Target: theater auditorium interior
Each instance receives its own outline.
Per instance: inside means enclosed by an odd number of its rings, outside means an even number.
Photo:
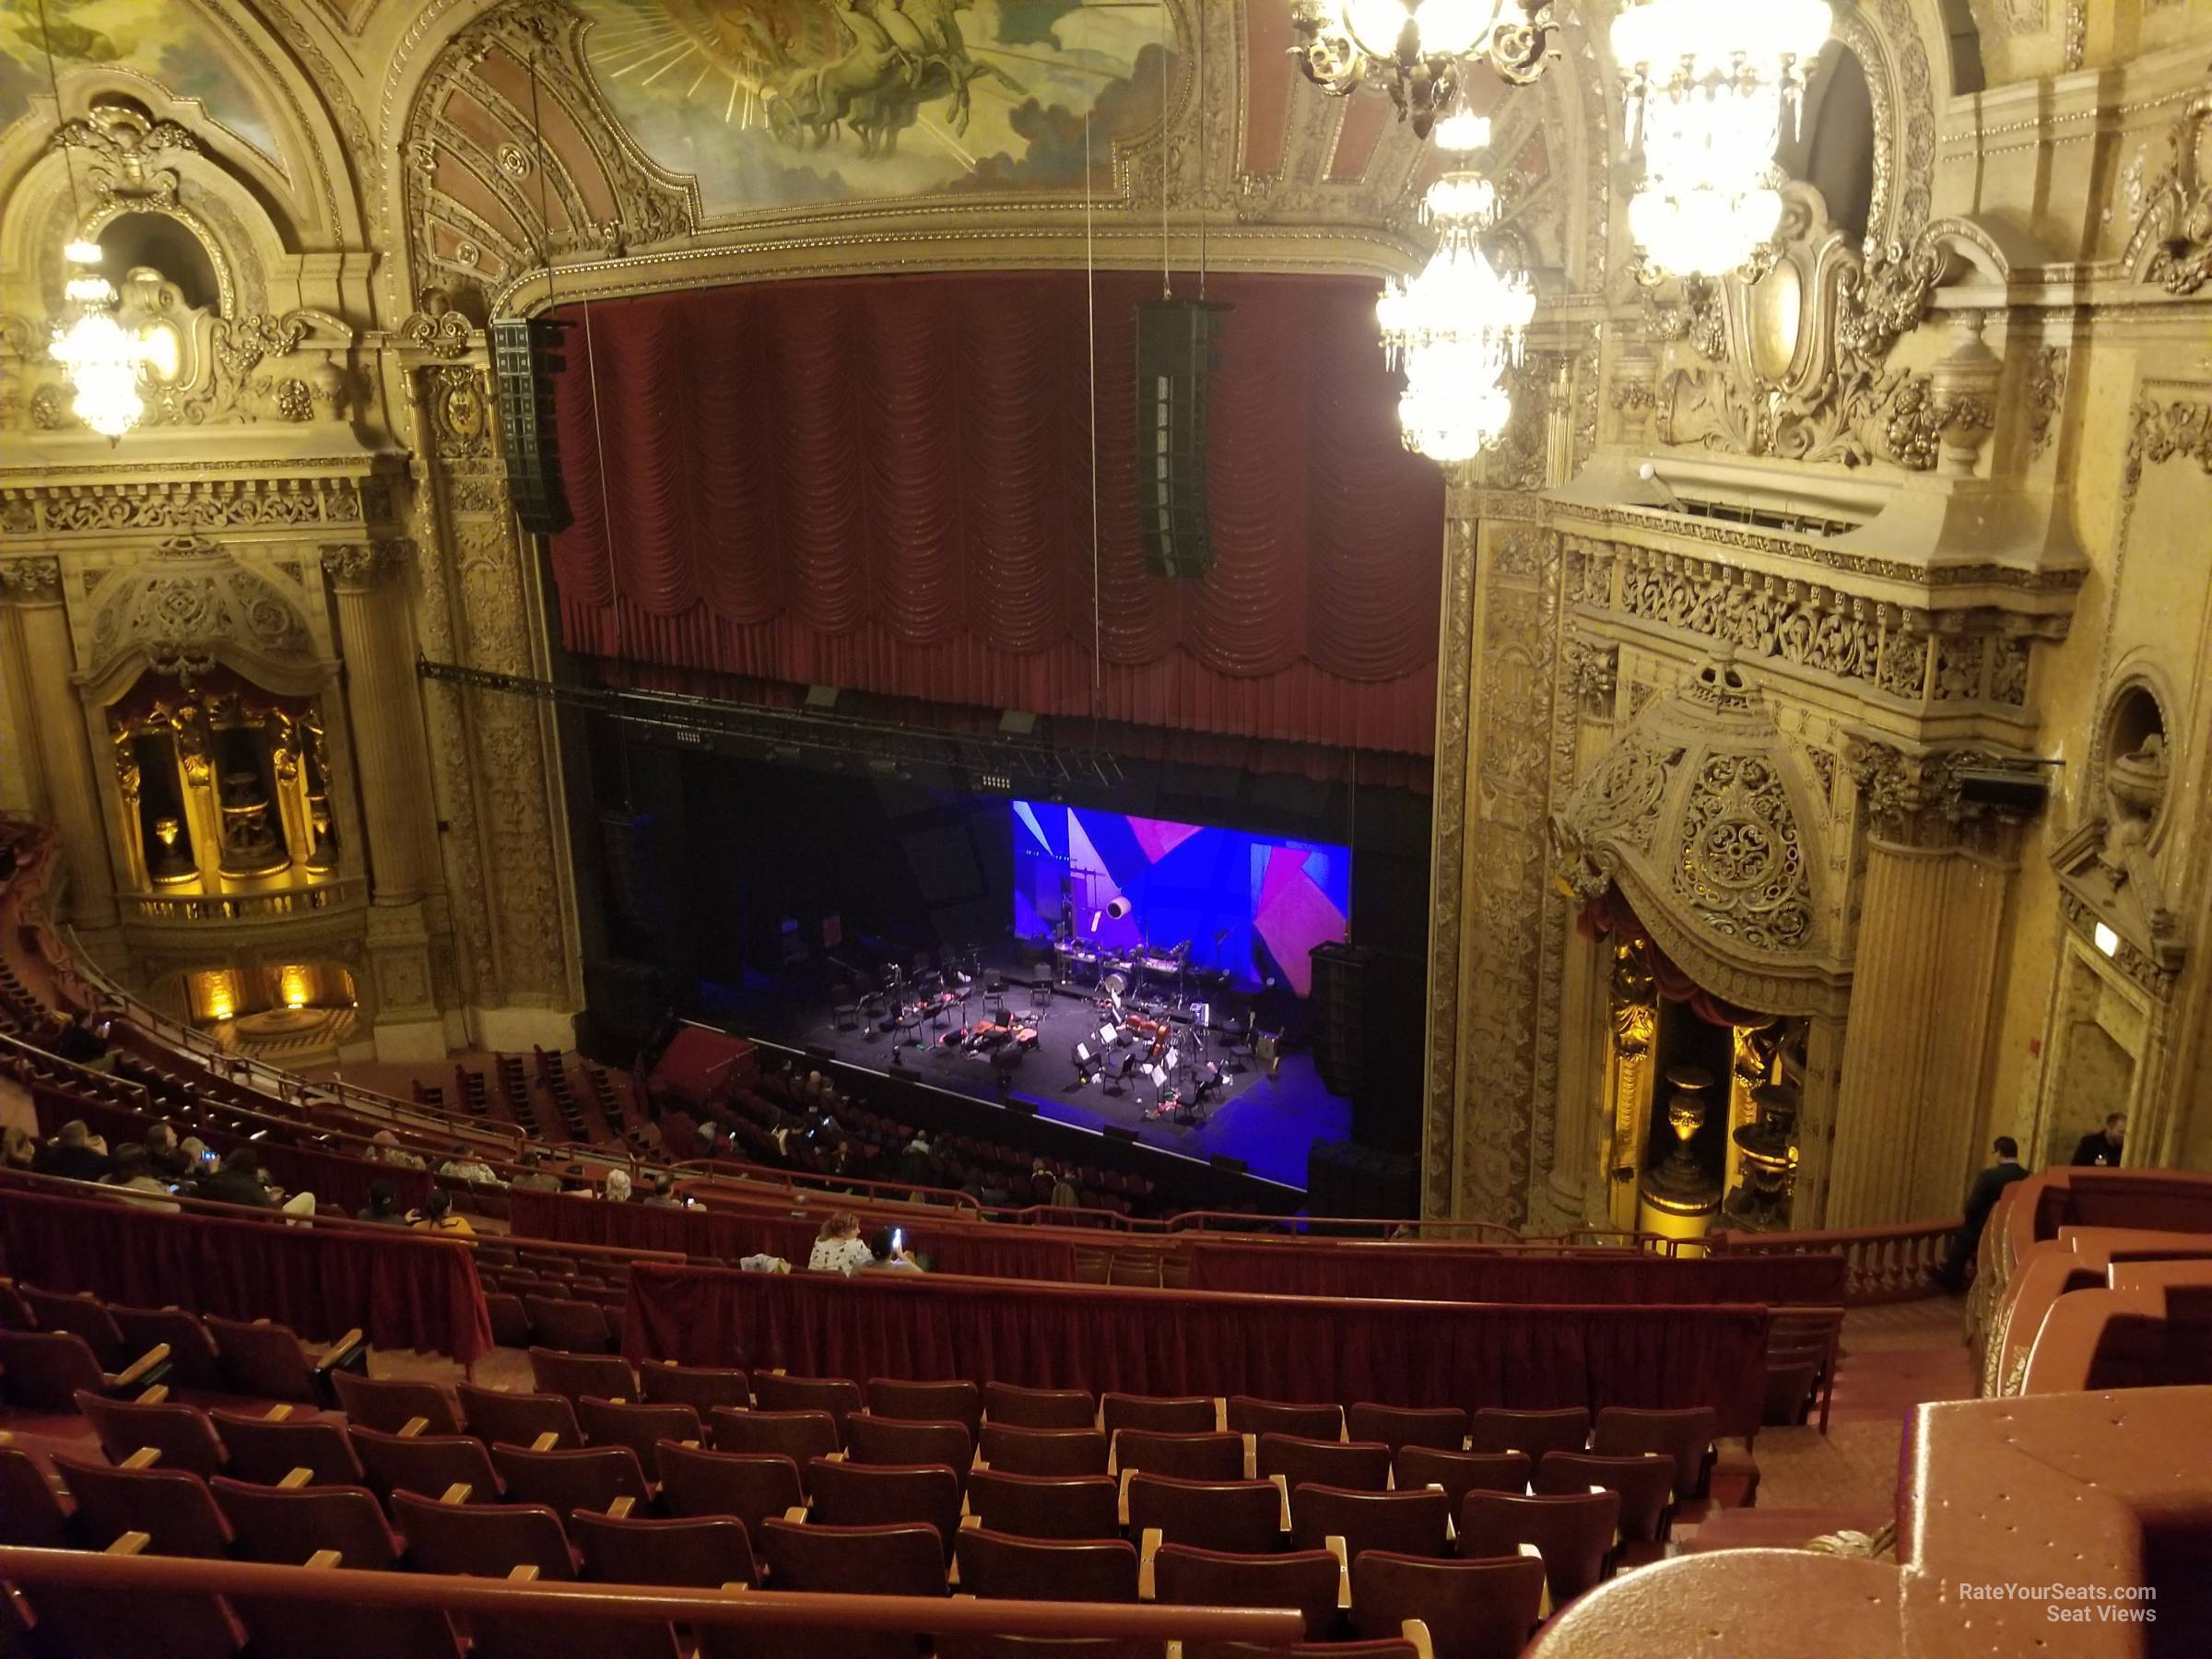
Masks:
[[[2165,0],[0,0],[0,1659],[1024,1659],[2171,1656],[2212,1653],[2212,5]]]

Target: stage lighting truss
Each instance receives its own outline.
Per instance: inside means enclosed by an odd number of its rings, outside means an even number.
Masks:
[[[748,759],[775,760],[948,785],[960,789],[1048,796],[1055,790],[1116,788],[1125,781],[1117,759],[1104,751],[1065,748],[1000,736],[971,737],[832,713],[810,712],[665,693],[582,687],[418,659],[418,673],[424,679],[541,700],[612,720],[640,735]]]

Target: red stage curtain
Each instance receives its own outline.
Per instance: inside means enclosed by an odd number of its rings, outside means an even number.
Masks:
[[[712,1366],[747,1360],[816,1376],[971,1379],[1154,1394],[1232,1394],[1415,1406],[1715,1406],[1724,1434],[1756,1432],[1762,1401],[1768,1310],[1755,1306],[1520,1306],[1241,1296],[893,1276],[763,1275],[643,1264],[633,1270],[625,1341],[628,1355]]]
[[[558,432],[575,525],[553,543],[564,642],[588,655],[993,708],[1422,754],[1432,749],[1443,497],[1440,474],[1399,441],[1395,383],[1376,346],[1373,280],[1332,276],[1216,276],[1208,297],[1232,302],[1212,387],[1208,488],[1216,569],[1200,582],[1150,578],[1143,569],[1136,498],[1135,304],[1157,291],[1149,276],[1105,273],[1097,281],[1099,558],[1093,564],[1088,306],[1081,272],[938,274],[749,285],[568,308],[567,369],[558,381]]]
[[[387,1233],[158,1212],[115,1201],[63,1199],[12,1186],[0,1200],[0,1263],[13,1277],[58,1292],[89,1291],[103,1300],[142,1306],[176,1305],[193,1312],[244,1320],[266,1317],[313,1341],[331,1340],[358,1326],[376,1347],[441,1351],[466,1365],[491,1346],[489,1321],[470,1247],[393,1229]]]
[[[1397,1298],[1476,1302],[1834,1304],[1841,1302],[1846,1265],[1841,1254],[1672,1260],[1651,1255],[1480,1253],[1467,1251],[1418,1251],[1401,1244],[1364,1250],[1355,1246],[1302,1244],[1276,1245],[1203,1242],[1192,1246],[1191,1288],[1280,1294]]]

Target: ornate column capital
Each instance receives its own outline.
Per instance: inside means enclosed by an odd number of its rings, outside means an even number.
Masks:
[[[403,320],[397,332],[402,342],[434,358],[451,359],[465,356],[472,346],[475,332],[467,317],[452,307],[450,298],[442,288],[433,286],[423,290],[418,300],[418,310]]]
[[[324,545],[320,550],[323,568],[334,585],[339,592],[366,593],[380,584],[386,575],[400,566],[410,545],[404,539]]]
[[[21,559],[0,564],[0,597],[19,605],[53,605],[61,602],[61,576],[59,560],[51,557]]]
[[[1929,849],[1950,847],[1984,852],[1999,851],[2003,833],[2035,809],[1994,802],[1967,789],[1965,774],[1971,772],[2016,772],[2034,777],[2032,759],[1994,748],[1953,747],[1915,755],[1879,739],[1854,735],[1848,739],[1845,759],[1858,795],[1864,826],[1873,834],[1902,845]]]

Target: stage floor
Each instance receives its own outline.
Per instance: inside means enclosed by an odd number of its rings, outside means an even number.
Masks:
[[[1327,1091],[1305,1053],[1286,1053],[1272,1077],[1244,1054],[1234,1061],[1244,1068],[1207,1102],[1203,1122],[1194,1126],[1143,1119],[1154,1095],[1150,1082],[1132,1077],[1124,1093],[1109,1093],[1105,1081],[1078,1082],[1072,1056],[1074,1045],[1095,1033],[1100,1019],[1088,994],[1063,989],[1032,1018],[1029,988],[1009,984],[1009,1004],[1017,1024],[1034,1024],[1040,1041],[1012,1072],[1009,1092],[1056,1121],[1098,1131],[1110,1124],[1132,1129],[1147,1145],[1197,1158],[1223,1155],[1241,1159],[1253,1175],[1304,1190],[1307,1184],[1307,1148],[1316,1141],[1347,1138],[1350,1132],[1350,1104]],[[890,1072],[892,1038],[879,1033],[837,1030],[830,1005],[786,1009],[761,1032],[790,1044],[826,1047],[842,1063],[878,1072]],[[1000,1099],[990,1058],[937,1043],[938,1033],[924,1027],[924,1048],[907,1047],[901,1052],[902,1071],[922,1081],[991,1102]],[[1211,1034],[1206,1058],[1229,1060]],[[1178,1041],[1188,1050],[1188,1027],[1177,1025]],[[982,1018],[981,995],[971,1004],[971,1018]],[[958,1024],[956,1009],[946,1029]]]

